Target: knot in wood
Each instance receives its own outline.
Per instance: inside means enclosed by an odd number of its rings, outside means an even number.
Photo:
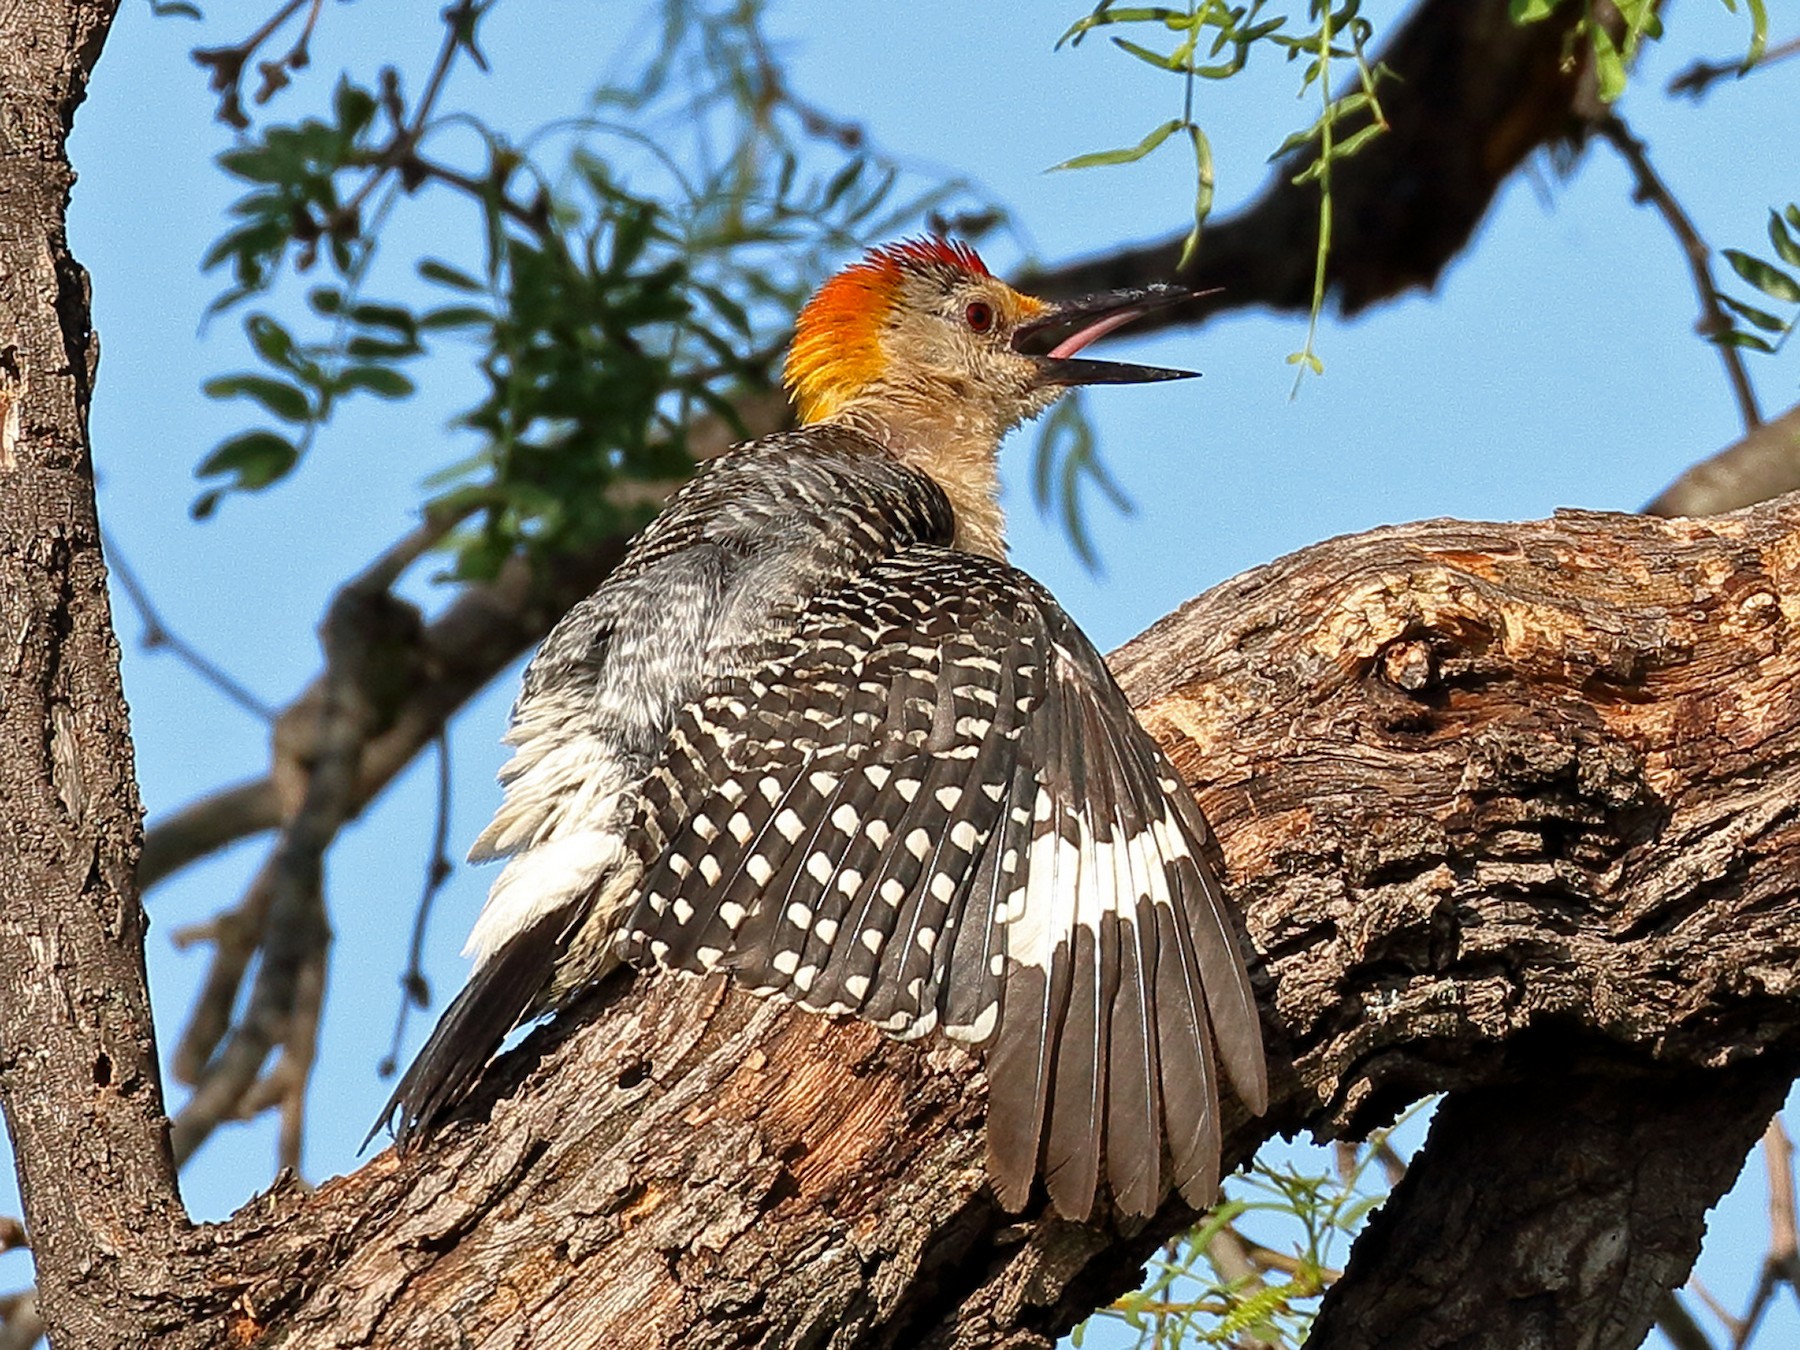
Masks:
[[[1410,694],[1417,695],[1436,682],[1437,672],[1434,657],[1427,642],[1418,638],[1403,638],[1390,643],[1384,648],[1379,658],[1379,668],[1384,679],[1394,686]]]

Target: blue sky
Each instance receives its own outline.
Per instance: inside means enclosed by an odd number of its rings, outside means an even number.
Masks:
[[[1036,520],[1024,483],[1027,444],[1016,440],[1006,458],[1016,561],[1045,580],[1104,649],[1232,573],[1327,536],[1420,517],[1530,519],[1563,506],[1633,510],[1690,463],[1736,439],[1737,417],[1715,354],[1691,336],[1696,304],[1676,247],[1652,212],[1631,204],[1628,174],[1609,149],[1594,147],[1566,180],[1540,160],[1509,184],[1473,251],[1437,287],[1320,333],[1326,372],[1289,397],[1302,321],[1250,314],[1112,349],[1117,355],[1202,369],[1202,381],[1099,392],[1092,402],[1108,464],[1136,507],[1128,517],[1098,505],[1091,517],[1105,572],[1086,574],[1054,526]],[[244,417],[199,395],[201,380],[243,363],[235,322],[196,328],[215,287],[196,268],[234,193],[210,162],[230,142],[187,48],[236,39],[240,23],[156,21],[144,0],[126,1],[77,122],[71,236],[92,277],[103,354],[93,424],[104,523],[173,626],[271,704],[286,702],[319,665],[314,627],[332,587],[408,528],[425,474],[467,451],[442,428],[473,397],[472,372],[455,353],[434,365],[415,404],[348,406],[293,481],[192,524],[193,464]],[[1081,2],[1003,8],[920,0],[900,10],[797,0],[772,8],[795,86],[811,101],[857,118],[886,150],[974,177],[1013,209],[1029,248],[1051,262],[1179,229],[1192,199],[1188,163],[1173,143],[1139,166],[1048,175],[1044,167],[1082,152],[1130,143],[1179,108],[1179,84],[1092,41],[1075,52],[1051,50]],[[348,832],[328,863],[336,955],[312,1100],[305,1172],[314,1180],[354,1167],[356,1145],[388,1090],[373,1071],[386,1049],[407,931],[426,860],[433,808],[430,765],[419,765]],[[1702,230],[1716,244],[1758,248],[1767,208],[1800,195],[1791,66],[1720,87],[1699,107],[1660,95],[1669,75],[1694,57],[1740,53],[1745,23],[1715,0],[1672,7],[1670,42],[1651,50],[1621,107]],[[459,68],[448,98],[518,135],[580,104],[634,28],[634,6],[501,5],[486,29],[493,74]],[[141,779],[151,818],[267,765],[267,732],[168,658],[137,651],[138,621],[119,606]],[[1216,146],[1221,213],[1261,188],[1266,154],[1316,106],[1294,101],[1295,70],[1267,61],[1231,87],[1206,88],[1197,110]],[[232,902],[266,847],[259,840],[152,893],[149,962],[163,1045],[172,1045],[207,959],[169,937]],[[435,7],[365,3],[327,7],[307,82],[395,60],[416,89],[439,41]],[[465,848],[497,801],[498,740],[517,677],[509,673],[454,726],[453,853]],[[216,1134],[183,1182],[197,1216],[225,1214],[270,1178],[275,1132],[269,1119]],[[1735,1307],[1764,1241],[1760,1166],[1722,1208],[1701,1270]],[[429,963],[440,1002],[461,982],[459,948],[488,878],[464,867],[440,898]],[[445,219],[427,202],[401,209],[391,249],[440,251]],[[1767,412],[1800,398],[1793,358],[1751,361]],[[1787,1310],[1764,1344],[1790,1341],[1800,1325]],[[987,257],[1002,272],[1023,256],[1003,241]],[[430,608],[444,599],[421,577],[411,592]],[[9,1256],[3,1274],[28,1279],[21,1256]],[[1370,4],[1379,25],[1403,7]]]

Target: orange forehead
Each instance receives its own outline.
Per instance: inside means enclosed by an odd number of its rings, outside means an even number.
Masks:
[[[802,424],[822,420],[881,376],[887,364],[881,343],[881,332],[899,298],[903,272],[948,268],[982,279],[992,276],[980,258],[966,243],[932,236],[881,246],[828,280],[800,312],[783,379],[794,397]],[[1008,291],[1023,315],[1041,311],[1042,302]]]

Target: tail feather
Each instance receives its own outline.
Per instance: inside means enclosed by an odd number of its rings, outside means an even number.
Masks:
[[[392,1128],[397,1149],[404,1152],[414,1140],[431,1131],[473,1089],[493,1055],[511,1031],[537,1012],[540,995],[549,983],[557,955],[585,907],[578,903],[548,912],[512,937],[489,959],[476,968],[466,986],[449,1005],[421,1051],[404,1074],[364,1140],[364,1148],[384,1125]]]

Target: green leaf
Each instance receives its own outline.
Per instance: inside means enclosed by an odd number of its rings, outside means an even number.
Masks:
[[[1194,224],[1184,241],[1177,270],[1185,270],[1192,262],[1198,251],[1205,222],[1209,216],[1214,197],[1214,165],[1210,142],[1198,125],[1190,124],[1188,128],[1196,163],[1196,190],[1194,206]]]
[[[371,328],[383,328],[396,333],[410,340],[416,336],[418,323],[411,311],[403,306],[364,302],[349,308],[349,317],[357,324]]]
[[[412,379],[403,373],[388,367],[372,365],[359,365],[346,368],[337,376],[337,385],[340,391],[364,390],[378,397],[392,399],[408,397],[416,390]]]
[[[1778,256],[1785,262],[1794,266],[1800,266],[1800,243],[1793,238],[1779,214],[1771,209],[1768,230],[1771,242]]]
[[[424,312],[419,318],[419,326],[421,330],[431,331],[488,326],[493,321],[492,312],[477,306],[445,306]]]
[[[1115,37],[1111,40],[1122,50],[1142,61],[1158,69],[1179,73],[1186,69],[1186,61],[1179,52],[1165,55],[1119,37]]]
[[[250,374],[237,374],[210,379],[202,385],[203,394],[212,399],[247,397],[258,403],[273,415],[286,421],[303,424],[313,420],[312,405],[303,390],[289,383],[265,376]]]
[[[1081,155],[1052,166],[1049,172],[1125,164],[1140,160],[1157,148],[1182,125],[1181,119],[1170,119],[1148,134],[1136,146]]]
[[[278,184],[292,183],[298,175],[299,166],[283,156],[274,155],[265,145],[250,145],[226,151],[217,156],[217,164],[228,173],[245,181]]]
[[[266,361],[283,369],[295,370],[295,344],[293,338],[281,324],[267,314],[257,313],[249,316],[245,321],[245,330],[258,354]]]
[[[1712,335],[1710,339],[1717,345],[1749,349],[1764,354],[1775,354],[1776,348],[1762,337],[1739,330],[1734,329]]]
[[[1788,323],[1772,315],[1743,303],[1728,295],[1720,294],[1717,297],[1720,303],[1756,327],[1768,332],[1779,333],[1786,332],[1789,327]]]
[[[1751,41],[1742,68],[1745,72],[1762,60],[1766,53],[1768,34],[1768,19],[1765,0],[1748,0],[1747,7],[1752,23]]]
[[[1786,303],[1800,304],[1800,281],[1761,259],[1734,249],[1724,249],[1723,255],[1740,277],[1763,293]]]
[[[717,287],[701,283],[694,283],[693,290],[705,299],[714,310],[735,330],[746,337],[753,336],[754,330],[749,315],[741,305]]]
[[[439,260],[427,258],[419,263],[417,269],[422,278],[440,285],[470,293],[482,293],[487,288],[475,278]]]
[[[357,335],[346,342],[344,350],[349,357],[363,361],[377,361],[397,359],[418,354],[422,350],[416,340],[392,341]]]
[[[1060,49],[1064,44],[1078,45],[1084,36],[1095,28],[1122,23],[1159,22],[1172,29],[1186,25],[1191,19],[1185,12],[1165,7],[1138,7],[1119,9],[1102,2],[1091,14],[1076,22],[1059,37],[1055,48]]]
[[[333,95],[333,108],[340,131],[352,138],[368,126],[379,104],[370,92],[342,78]]]
[[[233,474],[236,478],[235,487],[246,490],[257,490],[268,486],[287,474],[297,461],[299,452],[294,444],[276,433],[265,430],[254,430],[231,437],[214,449],[196,470],[202,476]]]
[[[1598,96],[1603,103],[1611,104],[1621,96],[1627,86],[1628,76],[1624,57],[1606,29],[1594,23],[1588,27],[1595,63]]]
[[[831,179],[826,188],[819,209],[820,214],[830,211],[857,181],[865,170],[867,161],[861,156],[853,159]]]
[[[1511,19],[1515,24],[1522,25],[1541,21],[1551,16],[1560,6],[1562,0],[1510,0],[1509,11]]]

